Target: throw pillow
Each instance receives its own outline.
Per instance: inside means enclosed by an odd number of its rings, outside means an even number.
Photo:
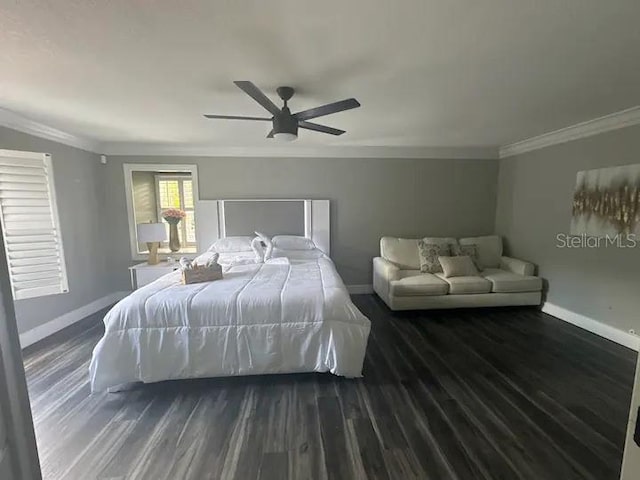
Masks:
[[[423,241],[419,241],[418,244],[420,260],[420,270],[424,273],[433,273],[442,272],[442,268],[438,258],[441,256],[446,256],[450,255],[450,249],[448,244],[434,244],[426,243]]]
[[[460,238],[458,243],[461,245],[466,245],[475,244],[478,248],[478,254],[482,268],[499,268],[503,251],[502,237],[495,235],[486,236],[465,238]]]
[[[316,248],[316,247],[312,239],[301,236],[289,235],[275,235],[271,240],[274,248],[285,250],[312,250]]]
[[[445,278],[465,276],[475,276],[479,274],[470,256],[440,256],[438,259],[442,267]]]
[[[478,270],[482,270],[481,269],[479,258],[478,247],[474,244],[465,245],[454,244],[452,247],[452,252],[453,256],[469,256]]]

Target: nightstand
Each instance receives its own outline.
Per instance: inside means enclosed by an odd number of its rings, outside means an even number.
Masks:
[[[174,263],[161,262],[156,265],[150,265],[146,263],[137,264],[129,267],[131,278],[132,289],[135,290],[154,281],[164,275],[178,269],[180,264]]]

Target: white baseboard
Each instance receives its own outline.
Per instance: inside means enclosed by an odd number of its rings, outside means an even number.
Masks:
[[[117,302],[130,293],[128,292],[115,292],[115,293],[105,296],[79,308],[58,317],[44,324],[20,334],[20,343],[22,348],[25,348],[95,313]]]
[[[640,337],[616,328],[596,320],[558,306],[548,302],[545,302],[542,307],[542,311],[559,319],[567,322],[619,344],[627,347],[636,351],[640,351]]]
[[[372,294],[373,292],[373,286],[370,284],[365,284],[361,285],[346,285],[347,289],[350,294]]]

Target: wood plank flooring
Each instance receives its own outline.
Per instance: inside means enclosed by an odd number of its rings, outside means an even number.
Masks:
[[[88,365],[93,348],[103,331],[98,316],[25,352],[25,362],[44,479],[198,479],[453,479],[618,480],[636,353],[530,308],[392,313],[375,295],[354,296],[354,303],[373,321],[363,379],[349,380],[326,374],[285,375],[169,382],[147,385],[117,394],[89,394]]]

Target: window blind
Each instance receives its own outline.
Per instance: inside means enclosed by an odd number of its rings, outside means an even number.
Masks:
[[[67,292],[68,284],[56,202],[53,174],[50,155],[40,153],[0,150],[0,215],[13,295],[16,300]]]

